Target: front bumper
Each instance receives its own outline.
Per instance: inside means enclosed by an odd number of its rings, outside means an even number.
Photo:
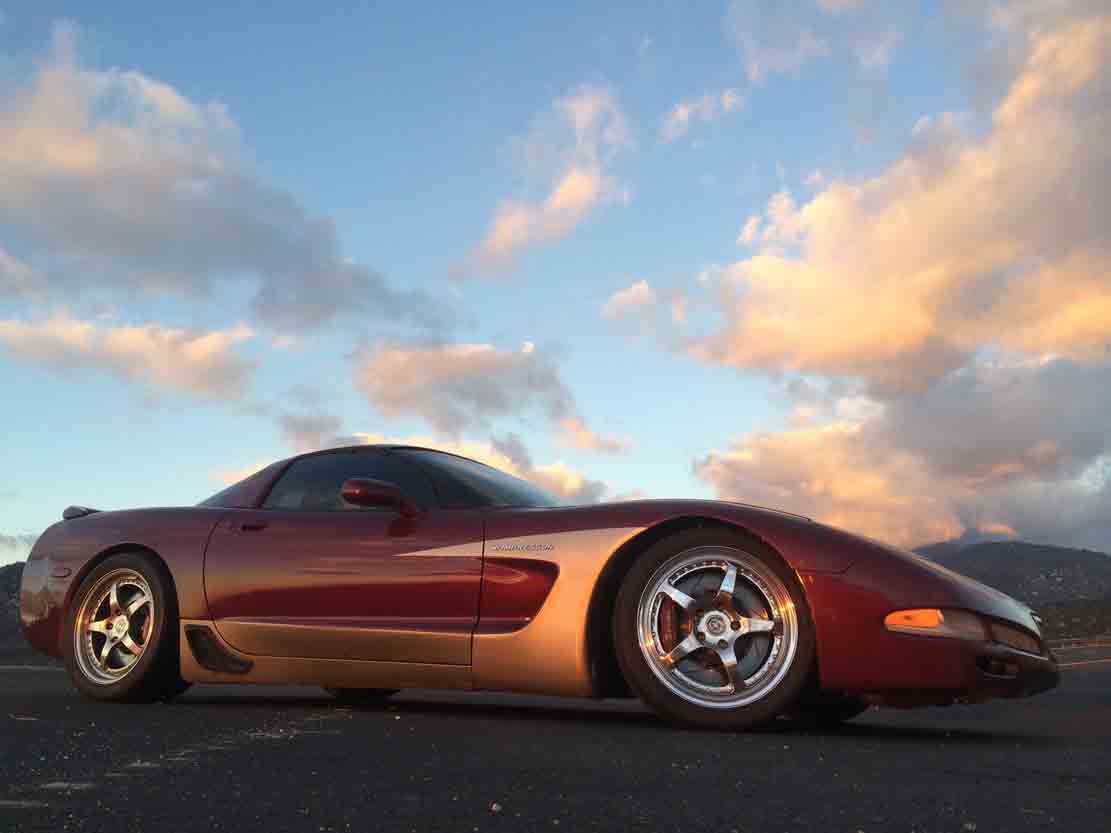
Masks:
[[[1000,697],[1026,697],[1052,689],[1060,683],[1060,675],[1056,659],[1047,648],[1045,656],[1039,656],[996,643],[984,642],[966,645],[966,660],[969,664],[967,693],[963,699],[972,702]]]
[[[948,654],[945,665],[951,672],[947,675],[940,675],[923,685],[890,687],[884,686],[857,693],[873,705],[908,707],[979,703],[998,698],[1024,698],[1050,690],[1059,684],[1060,674],[1054,655],[1038,656],[992,642],[970,642],[948,639],[933,639],[926,637],[906,637],[916,641],[930,639],[930,650],[933,655]],[[921,647],[910,645],[907,650]]]
[[[1039,628],[1028,608],[1003,594],[911,556],[885,557],[857,565],[840,574],[802,574],[818,636],[820,678],[823,689],[865,697],[875,703],[900,706],[931,705],[1029,696],[1054,688],[1060,680],[1056,660],[1039,639],[1037,652],[1024,651],[995,640],[922,635],[889,630],[883,622],[892,611],[919,608],[964,610],[984,619],[1039,637]]]

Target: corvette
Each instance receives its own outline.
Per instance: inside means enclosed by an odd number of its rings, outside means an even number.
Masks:
[[[37,541],[22,574],[21,621],[30,644],[64,660],[74,686],[87,697],[109,701],[166,701],[195,683],[291,683],[320,685],[344,703],[372,703],[405,688],[492,690],[583,697],[638,697],[664,717],[684,725],[741,730],[781,717],[827,725],[850,719],[872,705],[917,706],[1027,696],[1053,688],[1059,679],[1056,661],[1042,640],[1036,615],[1012,598],[912,554],[789,513],[725,501],[656,499],[570,507],[531,484],[472,460],[432,449],[378,445],[325,450],[278,461],[193,507],[105,511],[71,506]]]

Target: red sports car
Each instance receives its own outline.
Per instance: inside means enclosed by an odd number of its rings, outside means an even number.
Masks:
[[[472,460],[427,448],[362,445],[302,455],[273,464],[194,507],[101,512],[74,506],[38,540],[23,573],[20,614],[28,640],[41,651],[64,658],[74,684],[83,694],[106,701],[172,698],[192,683],[312,683],[349,702],[370,702],[404,688],[483,689],[585,697],[638,696],[662,715],[685,724],[742,729],[782,716],[825,723],[849,719],[872,704],[910,706],[1025,696],[1053,688],[1060,677],[1033,613],[1020,602],[920,557],[787,513],[725,501],[651,500],[569,507],[533,485]]]

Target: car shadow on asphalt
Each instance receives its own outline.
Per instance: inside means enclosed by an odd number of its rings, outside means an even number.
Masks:
[[[527,702],[533,698],[498,695],[498,702],[483,702],[472,699],[431,699],[398,697],[376,704],[361,706],[339,705],[329,697],[281,697],[256,694],[207,696],[201,691],[194,690],[181,704],[206,708],[326,710],[356,714],[395,714],[399,716],[428,716],[440,718],[495,718],[499,721],[527,724],[556,723],[564,725],[603,726],[619,730],[625,728],[669,733],[690,732],[722,734],[718,731],[678,727],[657,717],[635,700],[589,701],[543,697],[543,702]],[[1042,734],[948,725],[905,725],[871,722],[865,717],[833,727],[804,726],[785,719],[750,731],[750,735],[818,740],[854,739],[872,742],[903,741],[961,743],[988,745],[1052,746],[1061,739]]]

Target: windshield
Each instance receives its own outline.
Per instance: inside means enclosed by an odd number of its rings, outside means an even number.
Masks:
[[[563,501],[557,496],[539,487],[490,466],[450,454],[426,449],[406,449],[399,452],[423,464],[435,474],[443,503],[448,506],[471,505],[526,507],[550,507],[562,505]]]
[[[233,484],[221,491],[200,502],[197,506],[217,508],[253,508],[262,497],[262,490],[267,487],[278,469],[286,465],[287,461],[278,461]]]

